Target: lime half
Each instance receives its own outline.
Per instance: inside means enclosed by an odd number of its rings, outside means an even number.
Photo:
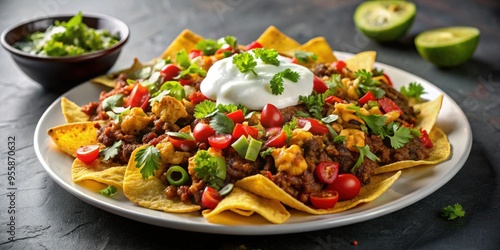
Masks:
[[[426,60],[431,62],[440,67],[451,67],[460,65],[469,59],[473,54],[479,41],[480,32],[477,28],[471,27],[447,27],[443,28],[435,29],[423,32],[415,38],[415,45],[419,54]]]
[[[416,12],[416,7],[414,3],[403,1],[372,1],[368,2],[364,2],[358,6],[354,14],[354,21],[357,29],[370,38],[380,42],[391,41],[397,40],[407,33],[413,22]]]

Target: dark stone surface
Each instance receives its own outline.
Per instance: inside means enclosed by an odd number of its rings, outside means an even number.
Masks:
[[[471,154],[460,172],[444,186],[429,196],[410,206],[380,218],[342,227],[297,234],[265,236],[232,236],[195,233],[152,226],[118,216],[84,203],[59,187],[46,173],[34,154],[33,135],[36,124],[44,111],[59,95],[44,90],[24,75],[15,65],[4,49],[0,50],[0,115],[0,137],[3,141],[0,150],[0,249],[350,249],[498,249],[500,230],[500,185],[499,181],[500,159],[498,148],[500,137],[500,65],[500,4],[493,0],[443,1],[417,0],[418,13],[415,22],[407,37],[396,43],[382,45],[367,39],[355,31],[352,14],[359,1],[322,0],[304,1],[254,1],[232,0],[184,1],[93,1],[43,0],[37,1],[0,1],[0,30],[32,17],[63,13],[74,13],[78,11],[108,14],[125,21],[131,29],[131,37],[114,68],[118,69],[128,66],[135,56],[144,61],[158,56],[175,36],[186,27],[206,37],[216,38],[228,34],[236,35],[243,44],[254,41],[268,25],[274,25],[301,43],[315,36],[324,36],[335,50],[354,52],[373,50],[378,51],[378,61],[395,66],[429,80],[450,95],[461,107],[470,121],[474,139]],[[421,59],[414,48],[413,37],[420,32],[433,27],[466,25],[478,27],[481,31],[481,40],[473,59],[456,69],[439,69]],[[16,201],[16,242],[8,242],[8,228],[7,141],[9,136],[16,136],[16,183],[18,187]],[[456,202],[461,203],[467,212],[466,217],[452,221],[445,220],[438,215],[440,208]],[[356,239],[357,247],[351,244]]]

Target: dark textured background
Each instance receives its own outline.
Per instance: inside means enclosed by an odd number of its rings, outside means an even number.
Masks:
[[[422,77],[438,86],[453,98],[465,112],[471,124],[474,139],[471,154],[461,171],[448,183],[426,198],[397,212],[372,220],[342,227],[300,234],[265,236],[234,236],[194,233],[157,227],[133,221],[104,211],[84,203],[63,190],[49,178],[34,154],[33,143],[34,128],[43,112],[59,95],[45,91],[21,72],[12,61],[5,50],[0,49],[0,144],[0,205],[0,249],[232,249],[236,248],[263,249],[498,249],[500,241],[499,190],[500,154],[498,150],[500,132],[500,3],[494,0],[443,1],[429,0],[415,1],[418,11],[415,22],[408,35],[398,43],[382,45],[367,39],[355,31],[352,14],[359,1],[320,0],[304,1],[255,1],[233,0],[181,1],[95,1],[41,0],[37,1],[0,1],[0,30],[26,19],[60,13],[92,12],[112,15],[126,22],[131,30],[131,37],[114,69],[127,67],[135,56],[144,61],[158,56],[176,35],[186,27],[203,36],[215,38],[229,34],[236,35],[242,44],[252,42],[271,24],[302,43],[315,36],[324,36],[335,50],[354,52],[376,49],[378,61],[392,65]],[[481,30],[481,40],[473,59],[458,68],[445,70],[437,68],[421,59],[413,46],[413,37],[420,32],[431,28],[452,25],[475,26]],[[17,137],[17,242],[7,242],[7,186],[6,147],[8,135]],[[440,208],[456,202],[461,203],[467,212],[466,217],[452,221],[446,221],[438,216]],[[359,241],[357,247],[350,244],[355,240]]]

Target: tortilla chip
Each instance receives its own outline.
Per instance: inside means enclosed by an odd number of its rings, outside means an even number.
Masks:
[[[105,163],[98,159],[90,164],[86,164],[82,162],[77,158],[73,161],[72,170],[72,180],[75,182],[79,182],[85,180],[93,180],[107,185],[111,185],[119,188],[123,188],[123,182],[126,166],[121,166],[114,164]]]
[[[343,201],[338,202],[332,209],[314,209],[297,200],[291,196],[269,179],[262,175],[256,175],[245,178],[235,183],[236,186],[251,192],[255,194],[266,198],[278,200],[287,205],[298,210],[312,214],[329,214],[338,213],[352,208],[362,203],[371,202],[380,196],[398,179],[401,174],[400,171],[394,174],[393,173],[380,175],[371,176],[370,183],[362,188],[360,194],[355,198],[351,200]]]
[[[90,121],[89,120],[89,115],[88,115],[82,111],[80,106],[66,98],[67,97],[62,97],[61,100],[61,107],[63,115],[67,123],[82,122]]]
[[[132,154],[126,170],[123,185],[123,190],[126,197],[132,202],[142,207],[166,212],[179,213],[184,213],[198,211],[202,207],[192,204],[186,204],[179,200],[172,200],[167,198],[163,193],[166,186],[157,178],[152,176],[147,179],[143,179],[139,168],[137,168],[134,159],[137,152],[144,147],[138,147]]]
[[[443,99],[443,95],[441,94],[434,100],[414,105],[413,108],[418,111],[421,111],[417,117],[416,128],[420,128],[426,130],[427,132],[431,131],[435,124],[437,120],[442,104]]]
[[[90,80],[91,82],[101,84],[108,87],[114,88],[115,84],[114,79],[119,75],[123,73],[129,75],[133,74],[137,71],[145,67],[145,65],[140,62],[137,58],[134,58],[134,60],[133,64],[129,68],[118,71],[108,74],[99,76]]]
[[[68,154],[76,158],[76,150],[80,147],[93,144],[97,144],[97,130],[94,126],[94,122],[75,122],[61,125],[51,128],[47,132],[59,149]]]
[[[385,165],[375,169],[375,174],[390,172],[399,170],[420,165],[431,165],[440,163],[448,159],[451,153],[451,146],[445,133],[438,127],[434,127],[429,134],[429,136],[433,143],[433,147],[428,158],[424,160],[414,161],[410,160],[400,161],[393,163]]]
[[[167,59],[169,58],[174,59],[176,58],[176,54],[183,49],[184,49],[188,52],[195,48],[195,46],[199,41],[204,40],[204,38],[198,35],[187,29],[185,29],[172,41],[168,48],[164,51],[160,57],[163,59]]]
[[[270,26],[265,30],[257,40],[264,48],[270,49],[274,49],[281,53],[291,57],[293,57],[293,53],[301,44],[286,35],[280,31],[274,26]]]
[[[231,210],[242,211],[252,211],[257,213],[271,222],[278,224],[285,222],[290,217],[290,213],[286,209],[278,200],[263,198],[242,189],[235,187],[229,195],[227,196],[219,203],[215,209],[211,210],[204,210],[202,213],[205,218],[210,221],[210,218],[224,211]]]
[[[376,52],[374,51],[365,51],[357,54],[353,56],[345,61],[348,69],[349,69],[354,72],[355,72],[362,69],[368,70],[366,71],[371,72],[376,58]]]
[[[303,51],[311,52],[317,55],[317,59],[316,62],[323,63],[331,63],[337,60],[333,53],[333,51],[328,43],[324,37],[317,37],[310,40],[296,49],[296,50]]]

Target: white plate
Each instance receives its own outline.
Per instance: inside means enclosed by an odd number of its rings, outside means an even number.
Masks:
[[[191,231],[225,234],[250,235],[264,235],[303,232],[336,227],[361,222],[388,214],[410,205],[429,195],[449,181],[463,166],[470,152],[472,143],[472,134],[467,118],[459,107],[448,95],[444,94],[443,106],[437,124],[447,134],[452,146],[452,154],[449,160],[436,166],[415,167],[404,171],[402,175],[389,190],[373,202],[361,205],[345,212],[331,215],[310,215],[294,212],[292,216],[286,223],[278,225],[270,224],[260,225],[250,224],[229,226],[209,223],[198,213],[184,214],[172,214],[147,209],[137,206],[130,202],[121,194],[113,198],[109,198],[88,190],[72,182],[70,173],[72,158],[58,150],[46,133],[47,129],[65,122],[60,109],[60,98],[55,101],[45,112],[36,127],[34,138],[34,144],[37,157],[53,180],[66,190],[78,198],[92,205],[121,216],[143,222],[160,226]],[[391,78],[398,90],[400,86],[416,81],[424,86],[427,93],[423,98],[432,99],[444,92],[426,80],[386,64],[376,63],[376,67],[384,69]],[[64,96],[80,105],[85,104],[92,100],[96,101],[103,87],[87,82],[67,92]],[[336,56],[341,59],[348,58],[352,54],[336,52]]]

